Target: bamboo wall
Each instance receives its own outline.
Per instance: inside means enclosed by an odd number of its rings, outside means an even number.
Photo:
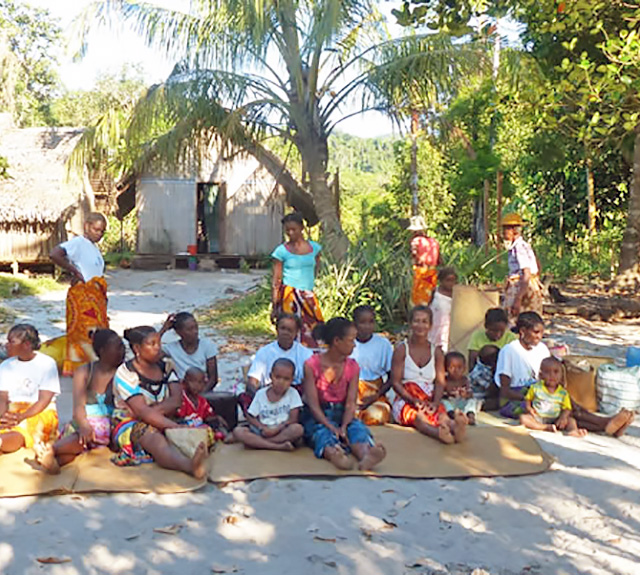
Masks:
[[[0,222],[0,263],[6,264],[16,262],[21,263],[42,263],[49,262],[49,252],[57,245],[67,239],[64,223],[60,221],[54,224],[17,224]]]

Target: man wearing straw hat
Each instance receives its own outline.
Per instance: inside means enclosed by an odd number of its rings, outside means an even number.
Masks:
[[[439,242],[435,239],[427,236],[424,231],[426,225],[422,216],[413,216],[407,229],[414,232],[410,245],[413,262],[414,279],[412,293],[412,305],[429,305],[431,301],[433,292],[437,285],[437,267],[441,262]]]
[[[505,288],[504,308],[508,311],[510,319],[515,320],[520,312],[534,311],[541,315],[543,310],[543,288],[539,276],[539,266],[536,256],[529,243],[524,240],[520,234],[525,223],[521,216],[515,213],[508,213],[502,219],[503,236],[508,252],[508,276]]]

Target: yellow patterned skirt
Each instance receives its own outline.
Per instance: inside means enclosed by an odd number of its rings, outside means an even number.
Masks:
[[[0,430],[0,435],[11,432],[16,432],[23,436],[26,448],[31,448],[37,442],[46,443],[57,438],[58,432],[58,414],[55,406],[48,405],[41,413],[24,420],[14,427]],[[24,413],[32,404],[28,402],[14,402],[9,405],[9,411],[15,413]]]
[[[413,268],[414,275],[412,293],[412,302],[414,306],[421,305],[430,305],[433,293],[437,285],[437,269],[433,266],[418,266],[414,265]]]
[[[85,283],[77,283],[68,290],[66,302],[67,344],[66,358],[63,367],[63,373],[67,375],[72,373],[76,367],[95,359],[92,348],[92,332],[98,329],[109,328],[109,323],[107,312],[107,281],[102,277],[92,279]]]
[[[367,408],[358,412],[357,416],[361,421],[367,425],[383,425],[391,422],[391,405],[386,397],[380,397],[372,404]],[[380,388],[383,383],[382,377],[372,381],[360,380],[358,386],[358,403],[360,404],[378,395]]]
[[[315,295],[312,291],[302,290],[282,284],[278,293],[277,313],[289,313],[301,318],[302,326],[300,333],[301,343],[309,347],[316,347],[316,343],[312,336],[312,331],[317,324],[324,322],[322,311]]]

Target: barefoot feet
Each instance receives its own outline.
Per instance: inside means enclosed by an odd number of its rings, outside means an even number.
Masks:
[[[619,437],[630,423],[629,418],[629,412],[626,410],[622,410],[617,414],[610,419],[605,428],[605,432],[607,435]],[[620,435],[616,434],[620,433]]]
[[[34,445],[34,451],[36,456],[36,460],[43,468],[46,473],[54,475],[60,473],[60,466],[58,462],[52,445],[48,444],[38,443]]]
[[[191,460],[191,473],[194,478],[199,479],[203,479],[206,474],[206,460],[208,453],[206,444],[202,441],[198,446]]]
[[[579,438],[585,437],[588,433],[586,429],[579,428],[568,432],[567,433],[568,436],[577,437],[581,437]]]
[[[358,466],[359,470],[363,471],[367,471],[372,469],[386,457],[386,450],[383,445],[379,444],[373,445],[375,446],[370,447],[364,457],[360,462]]]
[[[634,421],[635,417],[634,412],[627,409],[623,409],[622,411],[627,414],[627,420],[618,430],[614,432],[614,437],[621,437],[625,432],[628,426]]]
[[[452,434],[449,421],[440,424],[438,428],[438,439],[443,443],[448,444],[452,444],[456,442],[454,435]]]
[[[467,417],[463,413],[459,412],[454,416],[453,432],[454,438],[457,443],[464,441],[466,437]]]
[[[329,461],[337,468],[341,470],[351,470],[353,467],[353,461],[341,448],[337,447],[325,447],[324,457]]]

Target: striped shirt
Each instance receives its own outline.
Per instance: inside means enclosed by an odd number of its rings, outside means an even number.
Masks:
[[[539,416],[545,419],[555,419],[559,417],[562,411],[572,409],[570,397],[566,389],[562,386],[558,385],[554,392],[550,392],[543,381],[538,381],[530,387],[525,397],[526,400],[531,402],[532,406]]]
[[[126,402],[131,398],[138,395],[142,396],[148,406],[163,401],[169,397],[169,383],[173,383],[178,381],[171,361],[165,358],[159,365],[163,371],[163,379],[158,382],[154,382],[143,376],[136,371],[131,360],[118,367],[114,379],[114,408],[113,419],[120,420],[135,417]]]

